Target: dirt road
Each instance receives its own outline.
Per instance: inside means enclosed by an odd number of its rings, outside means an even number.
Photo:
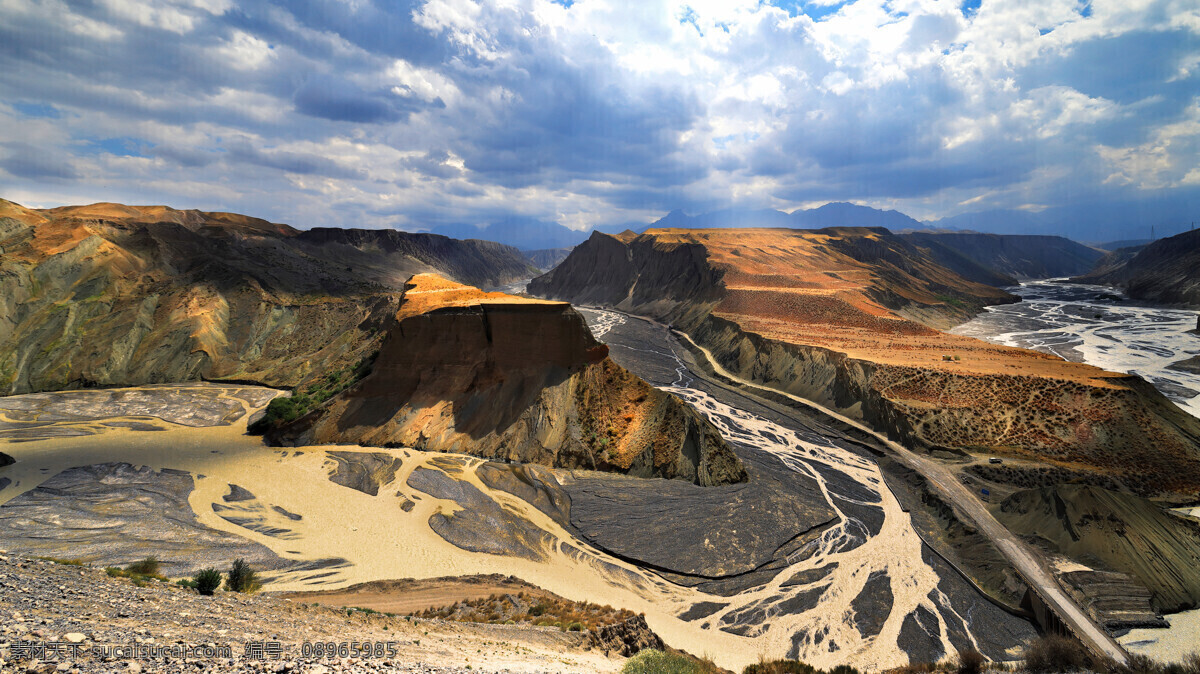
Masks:
[[[1126,662],[1127,655],[1122,647],[1090,618],[1061,588],[1033,550],[996,520],[979,499],[944,466],[936,461],[919,455],[859,422],[806,399],[743,379],[727,371],[716,361],[711,352],[691,339],[689,335],[678,330],[671,330],[674,334],[685,340],[703,354],[715,371],[723,377],[752,388],[784,396],[802,405],[873,436],[893,453],[895,459],[924,476],[943,498],[957,506],[1000,551],[1071,630],[1090,650],[1122,663]]]

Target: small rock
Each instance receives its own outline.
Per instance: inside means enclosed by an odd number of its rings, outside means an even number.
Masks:
[[[70,643],[76,644],[81,643],[86,640],[86,635],[77,632],[65,633],[62,638],[66,641]]]

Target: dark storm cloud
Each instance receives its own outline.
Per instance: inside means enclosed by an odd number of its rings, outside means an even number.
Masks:
[[[40,179],[72,179],[79,176],[71,165],[69,157],[58,153],[49,156],[40,148],[24,143],[11,142],[0,144],[0,167],[14,177]]]
[[[1197,52],[1197,37],[1186,30],[1148,31],[1142,30],[1111,37],[1100,37],[1071,46],[1060,53],[1044,57],[1017,72],[1018,81],[1025,87],[1031,89],[1052,84],[1069,86],[1089,96],[1100,97],[1126,104],[1154,96],[1165,96],[1172,99],[1190,98],[1196,94],[1196,76],[1176,80],[1186,58]]]
[[[364,178],[365,172],[350,169],[319,155],[275,150],[266,150],[254,147],[249,143],[241,140],[228,143],[225,161],[230,164],[246,164],[276,169],[290,173],[305,175],[318,175],[337,178]]]
[[[339,121],[365,123],[398,122],[419,106],[386,91],[367,92],[339,77],[331,75],[313,75],[297,91],[293,99],[297,111],[305,115]]]

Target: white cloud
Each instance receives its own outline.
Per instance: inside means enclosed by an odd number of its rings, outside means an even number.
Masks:
[[[118,28],[108,23],[75,13],[63,0],[0,0],[0,16],[11,19],[20,18],[61,26],[78,36],[109,41],[121,38],[125,34]]]
[[[398,83],[392,90],[398,95],[405,96],[415,96],[425,101],[431,102],[440,99],[448,105],[456,102],[462,94],[452,81],[433,70],[425,68],[419,68],[402,59],[397,59],[388,70],[388,76],[392,78]]]
[[[240,70],[250,70],[261,68],[271,60],[273,53],[268,43],[264,40],[239,30],[235,30],[218,51],[229,65]]]

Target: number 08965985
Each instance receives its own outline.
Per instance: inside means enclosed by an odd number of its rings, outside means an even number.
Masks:
[[[374,658],[395,657],[397,653],[397,641],[375,642],[344,641],[342,642],[303,642],[301,646],[301,656],[315,658],[340,658],[347,657]]]

